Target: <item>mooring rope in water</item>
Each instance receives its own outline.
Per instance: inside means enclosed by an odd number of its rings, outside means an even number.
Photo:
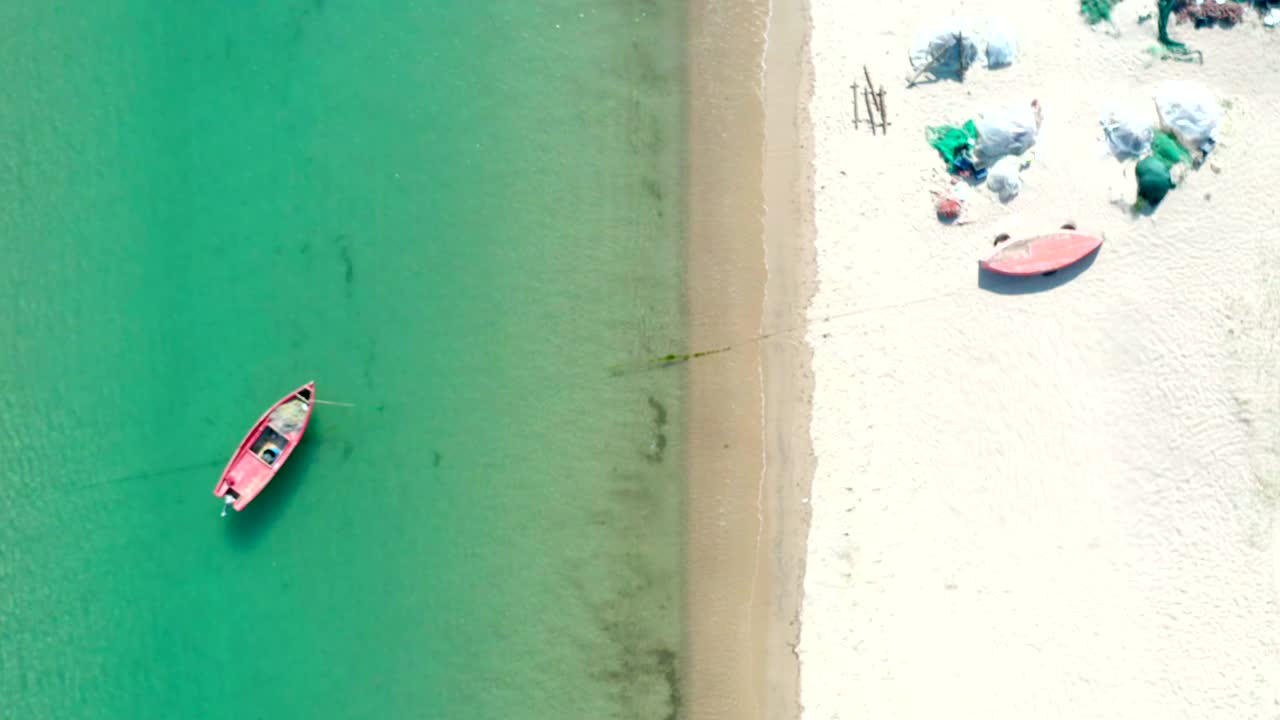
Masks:
[[[934,301],[963,292],[967,288],[959,288],[950,291],[897,303],[808,317],[801,323],[738,341],[726,346],[716,349],[687,353],[673,353],[652,358],[632,368],[638,370],[649,370],[665,368],[707,356],[722,353],[779,336],[810,329],[814,326],[842,319],[880,311],[898,309]],[[626,369],[625,364],[619,363],[608,367],[612,375],[621,375]]]
[[[139,472],[117,477],[94,481],[65,488],[64,492],[80,492],[109,485],[116,486],[123,484],[155,479],[200,470],[216,468],[224,464],[225,460],[214,459],[206,462]]]

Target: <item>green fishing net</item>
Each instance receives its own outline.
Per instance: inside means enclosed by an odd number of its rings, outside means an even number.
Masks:
[[[1161,129],[1155,133],[1151,146],[1152,154],[1163,162],[1166,166],[1170,167],[1184,162],[1190,164],[1192,159],[1191,155],[1178,141],[1173,134]]]
[[[973,120],[969,120],[960,126],[944,125],[927,127],[926,133],[928,142],[931,146],[937,149],[950,166],[954,164],[956,157],[969,147],[976,145],[977,139],[976,125]]]
[[[1179,4],[1180,0],[1158,0],[1157,4],[1158,12],[1158,41],[1172,56],[1183,61],[1195,61],[1190,56],[1194,55],[1198,56],[1201,63],[1203,62],[1202,52],[1189,49],[1184,43],[1172,39],[1168,33],[1168,26],[1169,20]]]
[[[307,405],[302,401],[295,398],[275,409],[270,415],[269,424],[281,433],[292,433],[302,428],[306,421],[308,410]]]
[[[1170,172],[1170,168],[1158,157],[1150,155],[1138,162],[1136,170],[1139,197],[1153,207],[1159,204],[1174,186]]]
[[[1081,11],[1088,23],[1092,25],[1104,20],[1110,21],[1112,8],[1118,0],[1081,0]]]

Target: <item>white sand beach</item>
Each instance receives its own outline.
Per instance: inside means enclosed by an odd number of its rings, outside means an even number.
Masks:
[[[808,314],[813,376],[811,439],[815,455],[800,632],[800,700],[805,720],[1104,718],[1248,719],[1280,716],[1280,586],[1276,511],[1280,490],[1280,202],[1271,191],[1280,175],[1280,77],[1274,69],[1280,38],[1253,16],[1231,30],[1172,25],[1173,36],[1204,52],[1204,65],[1145,60],[1155,34],[1152,2],[1123,2],[1116,8],[1117,37],[1080,19],[1077,3],[992,0],[954,5],[967,16],[1003,16],[1017,31],[1020,56],[1008,69],[971,68],[963,83],[946,80],[904,89],[912,40],[922,26],[953,6],[917,0],[873,4],[810,0],[817,286]],[[1187,176],[1151,216],[1131,217],[1112,200],[1134,192],[1133,169],[1104,153],[1098,115],[1114,99],[1148,102],[1155,84],[1169,78],[1198,79],[1228,106],[1219,144],[1203,167]],[[930,191],[946,183],[945,163],[925,141],[925,126],[961,121],[995,105],[1035,98],[1043,108],[1043,126],[1019,197],[974,208],[970,225],[944,226],[934,216]],[[977,262],[997,233],[1055,229],[1066,220],[1105,234],[1106,242],[1089,266],[1025,285],[1009,282],[980,287]],[[862,85],[863,65],[887,90],[888,134],[854,128],[850,82]]]

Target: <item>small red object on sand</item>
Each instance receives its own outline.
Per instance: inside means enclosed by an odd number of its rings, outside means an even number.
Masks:
[[[961,201],[951,192],[947,191],[948,192],[936,194],[936,210],[938,217],[942,220],[953,220],[958,219],[962,211]]]

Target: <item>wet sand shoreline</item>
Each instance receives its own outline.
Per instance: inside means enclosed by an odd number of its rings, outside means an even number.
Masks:
[[[807,5],[771,9],[765,0],[728,8],[704,1],[690,4],[689,115],[688,303],[691,350],[732,346],[732,351],[697,359],[688,365],[688,639],[685,677],[687,718],[781,718],[798,716],[798,665],[795,652],[807,516],[806,496],[812,463],[808,440],[809,356],[803,333],[804,311],[813,287],[811,204],[807,197],[807,132],[803,108],[809,85],[804,49],[807,36]]]

